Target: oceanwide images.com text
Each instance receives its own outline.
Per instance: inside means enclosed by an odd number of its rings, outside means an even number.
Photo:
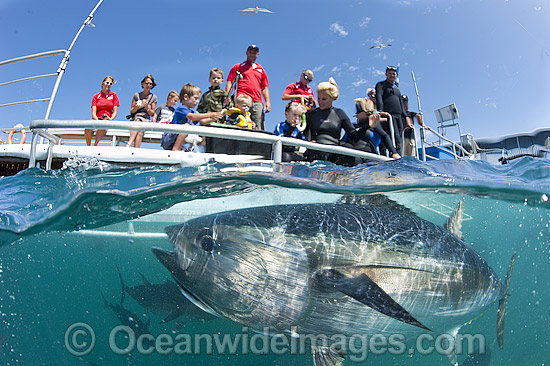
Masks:
[[[311,344],[330,347],[345,354],[351,362],[364,362],[369,354],[378,355],[389,353],[394,355],[413,354],[428,355],[434,353],[448,355],[454,353],[459,354],[471,354],[475,351],[481,353],[485,352],[485,336],[481,334],[458,334],[455,341],[453,336],[445,333],[436,335],[428,333],[422,334],[411,341],[402,334],[395,333],[390,335],[382,334],[366,335],[362,334],[348,335],[336,334],[328,336],[323,334],[301,334],[297,337],[283,334],[274,334],[269,327],[262,328],[262,333],[258,333],[246,327],[242,328],[240,333],[224,334],[196,334],[176,333],[153,335],[148,333],[139,334],[127,325],[120,325],[111,329],[107,340],[110,351],[121,356],[133,353],[148,355],[155,353],[163,355],[201,355],[222,354],[226,355],[247,354],[273,354],[277,355],[290,354],[294,355],[311,353]],[[92,352],[98,341],[94,329],[87,324],[79,322],[68,327],[64,339],[66,349],[75,356],[84,356]],[[295,329],[290,329],[290,334],[297,334]]]

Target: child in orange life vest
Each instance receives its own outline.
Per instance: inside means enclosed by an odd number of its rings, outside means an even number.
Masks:
[[[245,94],[240,94],[235,100],[235,107],[231,108],[227,110],[228,122],[233,125],[240,127],[245,127],[251,129],[255,129],[255,123],[251,120],[250,115],[249,109],[252,104],[252,98]]]

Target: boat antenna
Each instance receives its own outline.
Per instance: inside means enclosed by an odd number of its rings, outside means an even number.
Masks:
[[[420,101],[419,94],[416,81],[415,78],[414,72],[412,70],[411,73],[415,89],[417,100],[419,113],[420,115],[424,114],[422,112]]]
[[[58,68],[57,73],[57,77],[49,102],[44,119],[48,120],[50,115],[54,100],[57,93],[58,88],[68,63],[71,50],[83,29],[87,26],[95,27],[91,22],[94,14],[97,10],[104,0],[99,0],[99,1],[91,12],[85,20],[77,33],[71,43],[69,47],[65,52],[65,54]]]

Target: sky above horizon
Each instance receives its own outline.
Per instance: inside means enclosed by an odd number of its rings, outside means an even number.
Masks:
[[[437,127],[434,110],[455,103],[459,113],[462,133],[471,133],[477,138],[530,131],[536,128],[549,127],[550,71],[550,5],[542,0],[389,0],[294,1],[250,0],[186,2],[179,0],[158,0],[153,3],[131,0],[105,0],[94,16],[94,28],[86,27],[75,45],[52,110],[50,119],[91,119],[91,97],[99,91],[102,78],[112,74],[117,81],[111,90],[117,93],[121,103],[117,120],[123,120],[129,112],[132,95],[142,90],[140,82],[146,74],[152,73],[158,86],[152,90],[163,104],[170,90],[178,91],[189,81],[207,92],[209,69],[219,66],[226,75],[234,64],[245,60],[247,45],[256,44],[261,49],[257,62],[265,68],[269,79],[272,111],[266,115],[266,129],[272,131],[277,123],[284,120],[284,104],[281,98],[286,85],[298,81],[301,69],[313,69],[315,76],[311,85],[315,91],[317,84],[333,76],[340,88],[340,98],[333,104],[344,110],[353,121],[354,98],[366,96],[366,90],[385,78],[384,72],[387,65],[400,65],[400,91],[409,96],[410,110],[419,111],[411,71],[415,74],[422,109],[427,125]],[[33,0],[1,0],[0,5],[0,61],[40,52],[67,48],[81,25],[98,0],[59,0],[53,3]],[[48,78],[0,87],[0,104],[22,100],[49,97],[56,78]],[[0,67],[0,83],[28,76],[55,72],[61,60],[60,55]],[[28,126],[32,120],[44,118],[47,102],[0,108],[0,129],[9,128],[18,123]],[[239,11],[254,6],[270,9],[272,14]],[[388,43],[392,46],[377,50],[369,47],[381,43]],[[456,139],[456,133],[449,130],[449,137]],[[8,135],[0,134],[0,139],[6,140]]]

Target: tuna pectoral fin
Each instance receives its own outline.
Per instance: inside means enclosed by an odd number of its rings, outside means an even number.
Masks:
[[[463,236],[461,230],[463,218],[464,208],[464,201],[460,201],[456,209],[449,218],[445,224],[444,227],[461,240]]]
[[[370,307],[392,318],[424,329],[430,330],[416,319],[406,310],[394,300],[381,288],[364,273],[356,277],[350,278],[338,271],[333,269],[328,269],[317,275],[317,279],[322,285],[332,287],[341,292]]]
[[[517,256],[517,252],[514,252],[509,265],[507,275],[505,280],[504,289],[504,294],[503,298],[499,302],[499,306],[497,316],[497,338],[498,344],[501,349],[503,348],[504,324],[504,319],[506,310],[506,306],[511,276],[513,271],[514,263]]]
[[[314,366],[341,366],[344,360],[344,356],[329,347],[320,347],[312,345]]]

